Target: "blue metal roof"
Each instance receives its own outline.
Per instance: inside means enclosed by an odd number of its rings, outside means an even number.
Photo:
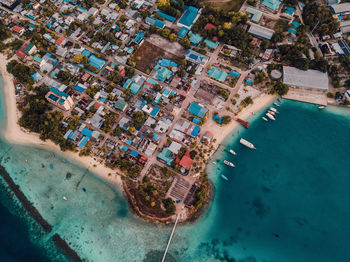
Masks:
[[[61,97],[65,97],[67,98],[68,96],[69,95],[61,91],[54,87],[50,87],[50,91],[55,94]]]
[[[192,26],[192,25],[198,14],[198,9],[192,6],[188,6],[187,9],[180,19],[179,22],[179,23],[184,25],[188,27]]]
[[[157,11],[157,14],[161,17],[171,22],[174,22],[176,19],[176,17],[171,16],[161,11]]]
[[[179,38],[182,38],[186,36],[189,31],[187,28],[183,27],[182,27],[179,32],[178,35]]]
[[[92,136],[93,131],[85,127],[81,132],[83,135],[89,138]]]
[[[192,102],[189,107],[188,112],[200,118],[203,118],[205,116],[208,111],[208,109],[197,104],[198,103]]]
[[[139,154],[137,151],[132,150],[130,153],[130,155],[136,158]]]
[[[86,137],[86,136],[82,138],[78,145],[79,148],[83,148],[86,144],[89,139],[89,137]]]
[[[200,131],[200,127],[197,125],[196,125],[191,133],[191,136],[195,137],[196,136],[197,136]]]

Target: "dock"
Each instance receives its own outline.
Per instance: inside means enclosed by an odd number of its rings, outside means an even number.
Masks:
[[[172,240],[173,235],[175,231],[178,221],[178,220],[180,216],[181,212],[177,214],[174,226],[171,233],[170,237],[168,241],[167,246],[164,253],[163,257],[161,261],[164,262],[169,248],[170,244]]]
[[[327,106],[327,98],[325,93],[306,90],[298,89],[291,88],[288,93],[289,94],[284,95],[283,98],[286,99],[304,102],[318,105]]]
[[[248,121],[243,120],[239,118],[234,118],[235,122],[236,121],[246,128],[248,128],[250,124]]]

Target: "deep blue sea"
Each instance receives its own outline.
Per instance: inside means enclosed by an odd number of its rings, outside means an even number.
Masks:
[[[207,168],[215,187],[215,197],[207,211],[198,222],[178,226],[169,250],[169,261],[189,261],[282,262],[339,262],[350,261],[350,210],[348,206],[350,199],[350,166],[348,162],[350,151],[350,110],[332,107],[320,111],[313,105],[283,100],[276,121],[265,122],[261,119],[262,113],[253,117],[250,129],[236,129],[224,142],[212,159],[218,163]],[[0,139],[0,156],[6,154],[1,163],[24,193],[49,223],[53,225],[53,232],[46,235],[35,222],[28,216],[16,199],[3,190],[0,193],[0,262],[47,261],[66,261],[65,257],[57,251],[50,239],[53,233],[59,233],[86,261],[96,262],[135,261],[160,261],[171,231],[170,227],[153,225],[141,221],[133,215],[121,193],[81,167],[56,154],[53,169],[48,168],[52,158],[52,152],[25,146],[11,145]],[[258,150],[250,150],[237,142],[242,136],[254,144]],[[232,161],[237,167],[230,168],[223,165],[223,158]],[[0,106],[0,127],[4,127],[4,111]],[[236,157],[228,153],[230,147],[238,153]],[[222,180],[220,174],[225,174],[229,181]],[[63,195],[68,196],[68,201],[61,200]]]

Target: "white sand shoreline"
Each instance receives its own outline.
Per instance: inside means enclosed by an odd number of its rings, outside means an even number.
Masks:
[[[270,95],[262,93],[257,97],[253,99],[254,103],[243,109],[236,117],[241,119],[246,120],[250,117],[256,114],[270,105],[276,99],[276,95]],[[209,130],[213,133],[216,140],[214,145],[216,149],[222,144],[226,137],[230,135],[230,133],[236,129],[236,128],[242,126],[236,121],[232,120],[228,125],[223,126],[217,125],[214,121],[210,121],[206,126],[205,124],[204,130]]]
[[[21,145],[27,145],[49,150],[54,152],[76,162],[90,171],[94,173],[99,177],[112,185],[116,186],[121,190],[123,190],[121,176],[116,173],[116,171],[104,166],[105,165],[91,157],[81,157],[77,152],[67,151],[64,152],[60,150],[59,146],[48,140],[43,142],[40,138],[38,134],[26,132],[17,124],[20,114],[16,104],[15,88],[14,88],[12,75],[7,72],[6,67],[8,60],[3,54],[0,54],[0,71],[3,79],[4,95],[6,99],[3,99],[6,107],[7,124],[4,132],[3,133],[4,138],[11,143]]]

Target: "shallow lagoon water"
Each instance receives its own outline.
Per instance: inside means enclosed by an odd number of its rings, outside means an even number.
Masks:
[[[350,212],[347,206],[350,199],[350,168],[347,164],[347,157],[350,152],[350,140],[346,139],[350,129],[350,111],[336,108],[318,111],[316,106],[294,102],[284,101],[279,109],[280,113],[275,122],[265,122],[260,119],[260,115],[254,116],[250,130],[237,129],[234,136],[226,138],[226,144],[220,148],[214,157],[219,163],[208,168],[216,190],[215,198],[207,211],[197,223],[181,225],[176,230],[169,252],[169,261],[230,261],[307,262],[350,261],[348,249],[350,242]],[[43,234],[35,224],[26,222],[19,208],[1,198],[5,208],[0,207],[0,213],[9,208],[16,217],[16,224],[20,221],[28,230],[19,231],[30,236],[27,242],[33,252],[29,257],[50,257],[50,261],[64,261],[48,240],[56,231],[87,261],[101,262],[118,261],[159,261],[171,231],[170,227],[152,225],[139,220],[131,212],[123,195],[83,168],[60,156],[44,150],[21,146],[12,146],[0,140],[0,154],[6,154],[1,163],[46,220],[54,226],[50,235]],[[237,142],[242,136],[256,145],[257,151],[246,149]],[[228,159],[236,164],[236,169],[229,168],[222,164],[222,159]],[[233,157],[226,151],[231,147],[239,154]],[[219,177],[222,172],[229,178],[228,183]],[[0,224],[5,229],[12,225]],[[63,195],[67,197],[68,201],[62,200]],[[48,168],[53,161],[53,169]],[[0,248],[0,258],[4,251]],[[38,259],[32,261],[46,261]]]

